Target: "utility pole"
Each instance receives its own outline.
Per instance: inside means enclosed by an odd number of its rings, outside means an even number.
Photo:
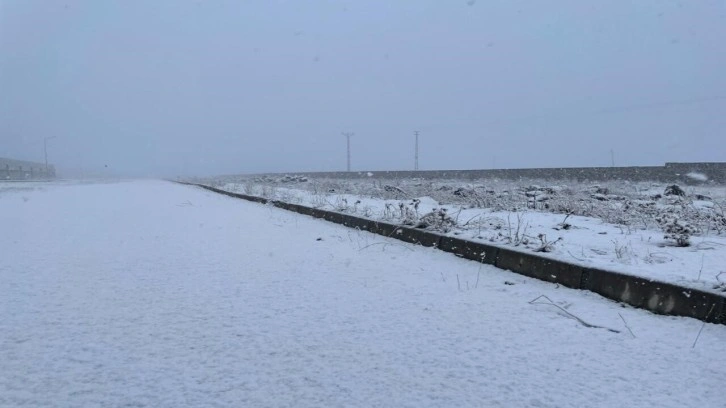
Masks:
[[[53,139],[57,137],[55,136],[51,136],[49,137],[45,137],[44,140],[44,147],[45,159],[45,163],[46,177],[49,176],[48,154],[47,151],[47,141]]]
[[[351,155],[350,142],[350,138],[355,134],[352,132],[342,132],[343,135],[346,136],[347,142],[347,172],[351,172]]]
[[[415,139],[415,163],[414,170],[417,171],[419,170],[419,131],[414,131]]]

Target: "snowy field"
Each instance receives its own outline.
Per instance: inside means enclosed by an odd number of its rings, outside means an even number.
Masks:
[[[721,294],[726,293],[726,186],[706,184],[682,187],[678,194],[667,195],[667,184],[615,182],[596,184],[576,182],[482,180],[471,182],[452,180],[308,179],[297,176],[280,177],[231,177],[197,181],[230,191],[265,197],[399,224],[424,228],[470,240],[490,243],[528,252],[540,252],[551,258],[590,267],[595,267],[677,284]],[[685,240],[686,246],[678,246],[678,240]]]
[[[568,289],[460,259],[433,249],[417,247],[266,206],[233,199],[196,188],[159,181],[109,183],[28,183],[0,184],[0,406],[66,407],[81,406],[188,407],[294,406],[487,407],[685,407],[724,407],[726,328],[686,318],[664,317],[619,305],[588,292]],[[708,263],[715,249],[704,252]]]

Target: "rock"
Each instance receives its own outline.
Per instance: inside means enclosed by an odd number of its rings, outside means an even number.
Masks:
[[[686,195],[685,191],[677,185],[673,183],[673,185],[668,186],[665,188],[664,195],[667,196],[678,196],[685,197]]]

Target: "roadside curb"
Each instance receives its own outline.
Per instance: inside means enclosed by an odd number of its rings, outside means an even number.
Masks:
[[[563,261],[550,259],[535,253],[522,252],[514,249],[447,236],[432,232],[310,207],[231,192],[200,184],[175,181],[180,184],[199,187],[220,194],[262,204],[268,204],[290,211],[414,244],[436,248],[463,258],[490,265],[526,276],[562,285],[571,288],[591,291],[609,299],[659,314],[690,317],[706,322],[726,325],[726,297],[696,289],[605,270],[567,263]]]

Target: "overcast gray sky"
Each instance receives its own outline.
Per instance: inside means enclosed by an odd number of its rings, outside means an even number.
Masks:
[[[726,153],[726,2],[719,0],[680,1],[496,0],[364,0],[104,1],[0,0],[0,157],[43,161],[43,137],[57,136],[48,142],[50,159],[62,169],[107,169],[117,174],[169,176],[271,171],[284,172],[345,169],[345,139],[340,132],[352,131],[353,170],[412,169],[414,130],[421,130],[420,168],[441,169],[610,165],[610,149],[614,149],[616,165],[647,165],[673,161],[725,161]]]

